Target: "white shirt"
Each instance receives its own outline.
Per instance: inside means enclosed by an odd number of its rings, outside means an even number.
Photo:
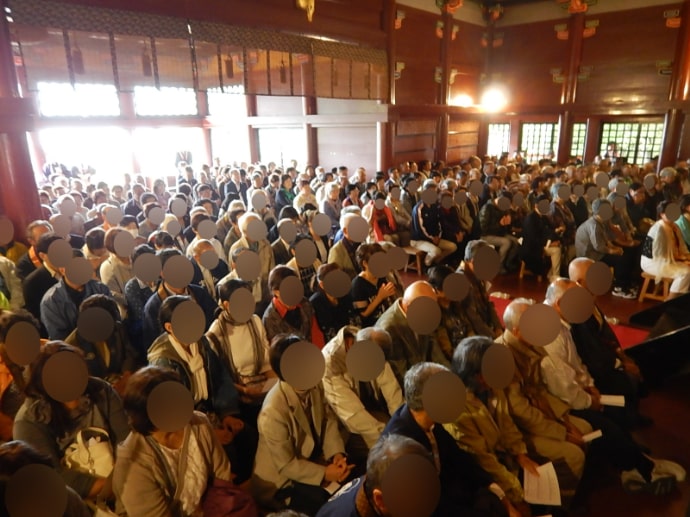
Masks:
[[[594,381],[580,357],[573,341],[569,324],[561,319],[561,330],[557,339],[543,348],[549,354],[542,359],[541,366],[543,377],[549,391],[555,396],[566,402],[575,409],[585,409],[591,406],[591,397],[584,389],[594,386]]]

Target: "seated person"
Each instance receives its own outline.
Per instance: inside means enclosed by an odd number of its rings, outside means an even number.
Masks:
[[[434,263],[439,263],[456,251],[457,247],[453,242],[443,239],[439,205],[434,196],[429,196],[428,192],[412,209],[412,225],[411,246],[426,252],[425,262],[426,266],[430,266]],[[424,191],[438,192],[436,182],[432,180],[424,180],[423,187]],[[427,196],[434,198],[433,204],[425,202],[430,200]]]
[[[156,285],[155,282],[144,282],[136,277],[132,277],[125,285],[124,295],[128,311],[127,318],[125,322],[131,343],[137,351],[143,351],[143,322],[144,308],[146,303],[151,296]],[[142,244],[135,247],[132,253],[132,265],[142,254],[155,254],[154,249],[146,244]]]
[[[579,355],[597,385],[607,393],[629,393],[633,400],[642,397],[647,390],[638,365],[625,352],[622,348],[617,337],[600,308],[595,303],[593,313],[584,323],[571,323],[571,334]],[[569,273],[571,280],[587,290],[587,272],[594,263],[591,259],[583,258],[577,258],[569,264]],[[651,425],[651,419],[640,414],[636,407],[634,414],[627,415],[633,419],[632,425],[640,426]]]
[[[400,239],[397,230],[397,224],[393,212],[385,203],[382,209],[377,208],[375,202],[380,201],[386,202],[386,194],[382,192],[376,192],[373,200],[367,203],[363,210],[363,215],[369,223],[371,229],[370,235],[376,243],[381,241],[391,242],[396,245],[400,245]]]
[[[346,213],[341,218],[340,224],[343,237],[334,244],[329,251],[328,258],[328,263],[335,263],[353,279],[361,270],[358,265],[355,256],[358,245],[359,244],[349,239],[349,222],[358,216],[353,213]]]
[[[41,465],[52,469],[53,465],[50,456],[39,452],[26,443],[18,441],[12,441],[0,445],[0,515],[11,515],[6,505],[7,497],[7,490],[11,477],[23,468],[32,465]],[[88,507],[74,490],[66,485],[66,508],[60,517],[91,517],[91,512]]]
[[[100,379],[90,377],[84,393],[77,399],[65,402],[57,402],[46,390],[43,378],[44,369],[49,359],[58,353],[65,352],[73,354],[83,361],[83,354],[79,349],[59,341],[53,341],[44,345],[32,365],[30,377],[26,389],[26,399],[19,410],[14,421],[13,438],[25,442],[42,454],[48,455],[51,459],[52,466],[58,470],[67,485],[73,489],[83,498],[98,498],[109,499],[111,495],[107,479],[67,467],[64,462],[64,456],[68,448],[77,438],[79,432],[90,427],[96,427],[107,431],[113,448],[127,436],[129,429],[123,410],[121,399],[109,384]]]
[[[521,432],[512,419],[508,400],[504,391],[492,388],[487,382],[482,373],[482,360],[487,351],[495,343],[489,338],[482,335],[463,339],[455,350],[451,367],[452,371],[461,378],[467,390],[467,398],[464,412],[453,423],[445,424],[445,428],[457,442],[459,446],[474,456],[480,466],[489,473],[521,515],[531,516],[529,506],[524,499],[524,492],[519,478],[520,468],[538,476],[538,463],[531,458]]]
[[[432,361],[442,364],[449,364],[433,335],[424,335],[416,333],[409,325],[407,313],[410,306],[418,299],[424,297],[437,301],[437,294],[434,289],[429,283],[422,281],[415,281],[405,289],[403,297],[395,301],[377,321],[375,326],[388,332],[392,339],[392,344],[385,354],[386,358],[389,362],[399,384],[402,385],[405,374],[414,364],[424,361]]]
[[[520,246],[517,238],[512,233],[513,222],[510,210],[500,210],[499,203],[501,199],[506,198],[512,202],[512,194],[504,190],[500,190],[497,197],[489,201],[480,208],[478,217],[481,229],[481,238],[489,244],[493,246],[497,246],[503,274],[504,272],[515,269],[520,263],[515,264],[519,253]]]
[[[176,503],[183,515],[197,515],[201,510],[205,493],[215,480],[232,481],[231,466],[208,418],[202,412],[194,412],[189,422],[180,430],[169,432],[157,429],[151,421],[147,408],[148,398],[155,388],[165,382],[180,382],[180,377],[172,370],[149,365],[133,374],[124,397],[124,407],[133,429],[119,446],[117,452],[118,459],[113,474],[113,487],[116,497],[118,513],[151,517],[168,517]],[[258,515],[257,511],[250,512],[249,508],[256,506],[247,495],[242,497],[242,492],[235,494],[237,504],[247,505],[248,515]]]
[[[232,279],[219,286],[219,302],[222,308],[206,334],[214,350],[221,359],[232,377],[240,396],[240,412],[248,421],[255,421],[262,403],[276,375],[271,368],[268,355],[269,344],[261,318],[253,313],[247,322],[236,322],[230,311],[230,301],[233,294],[240,289],[250,290],[249,283],[236,279]]]
[[[357,248],[356,259],[361,271],[352,281],[350,292],[354,308],[358,311],[363,327],[373,326],[377,320],[395,300],[396,286],[386,277],[379,278],[372,271],[369,265],[370,258],[376,253],[382,253],[383,249],[379,243],[363,243]]]
[[[489,243],[483,240],[475,240],[469,242],[465,250],[464,260],[457,271],[464,273],[470,284],[470,292],[460,303],[470,323],[471,330],[467,335],[483,335],[494,338],[500,336],[503,331],[502,325],[487,291],[487,283],[476,276],[474,272],[474,263],[475,257],[482,248],[489,247]]]
[[[127,307],[124,295],[124,289],[127,282],[133,277],[132,264],[130,256],[122,257],[118,256],[115,246],[115,241],[119,234],[127,231],[123,228],[115,227],[110,229],[106,232],[105,241],[105,246],[109,253],[108,257],[101,265],[99,271],[101,282],[107,286],[120,306],[121,313],[125,316]]]
[[[140,366],[146,364],[145,358],[130,344],[129,337],[121,320],[117,304],[114,299],[105,295],[97,294],[88,297],[79,306],[80,313],[92,308],[99,308],[105,310],[111,317],[113,321],[113,331],[103,342],[90,342],[82,335],[77,327],[64,341],[82,350],[91,376],[97,377],[107,381],[113,385],[118,394],[123,395],[128,377]]]
[[[212,243],[208,240],[204,239],[198,239],[194,245],[192,251],[192,263],[195,267],[195,277],[191,282],[202,286],[213,300],[217,302],[216,284],[229,273],[228,266],[224,260],[219,259],[215,268],[209,269],[205,266],[201,256],[208,252],[215,253]]]
[[[451,435],[441,425],[437,425],[424,408],[423,395],[425,384],[435,374],[449,371],[445,366],[428,362],[419,362],[410,368],[405,375],[404,384],[405,404],[396,410],[383,431],[383,436],[398,434],[409,437],[423,445],[433,456],[435,465],[440,477],[441,487],[441,495],[437,512],[441,515],[480,515],[507,516],[513,507],[505,494],[486,471],[481,468],[470,454],[460,449]]]
[[[175,309],[191,298],[184,296],[173,295],[166,298],[161,305],[159,316],[160,327],[165,331],[153,343],[148,351],[148,364],[171,369],[178,373],[182,382],[192,393],[196,410],[206,413],[216,428],[216,432],[233,464],[238,477],[237,482],[241,483],[249,479],[256,438],[254,430],[245,426],[244,421],[240,419],[239,396],[229,373],[218,356],[213,350],[206,336],[202,336],[196,343],[183,343],[176,335],[171,322]]]
[[[512,353],[516,365],[514,379],[504,391],[509,403],[510,416],[521,432],[530,452],[555,462],[565,462],[572,475],[566,477],[564,469],[559,469],[559,482],[563,499],[572,498],[584,470],[585,460],[583,435],[590,433],[593,429],[587,422],[570,414],[571,407],[548,392],[541,370],[541,361],[547,355],[542,346],[534,346],[525,341],[520,330],[520,320],[524,312],[535,302],[522,298],[517,298],[508,305],[504,313],[506,331],[495,341],[507,347]]]
[[[92,279],[81,285],[73,282],[66,274],[66,268],[57,268],[62,277],[60,281],[49,289],[43,297],[40,304],[41,320],[47,331],[50,340],[63,340],[77,327],[78,307],[82,301],[94,294],[101,294],[109,297],[112,296],[109,288],[99,281]]]
[[[36,247],[41,236],[46,233],[53,231],[52,225],[47,221],[39,219],[31,222],[27,227],[25,233],[28,242],[30,246],[27,252],[19,260],[16,265],[17,274],[22,281],[30,275],[34,271],[41,266],[42,261],[37,251]]]
[[[304,298],[296,305],[287,305],[281,295],[280,288],[282,281],[289,277],[297,277],[297,273],[287,266],[279,265],[272,270],[269,279],[269,287],[273,294],[273,298],[264,313],[262,319],[268,339],[272,340],[276,335],[283,333],[296,333],[304,339],[313,343],[320,347],[324,346],[323,335],[317,324],[313,309],[308,300]]]
[[[59,281],[61,275],[57,268],[52,264],[48,255],[48,250],[51,244],[62,238],[52,232],[48,232],[41,236],[36,246],[36,252],[41,260],[41,264],[23,280],[23,291],[26,309],[39,321],[41,315],[40,304],[44,294],[54,285]],[[41,323],[41,333],[42,337],[47,337],[47,332]]]
[[[270,291],[268,288],[268,282],[269,274],[276,264],[274,260],[274,255],[269,242],[267,239],[255,240],[252,239],[249,231],[249,227],[251,223],[261,222],[261,217],[257,214],[253,212],[247,212],[240,217],[238,222],[242,237],[231,246],[230,253],[239,248],[246,248],[252,250],[258,255],[260,267],[260,283],[262,290],[262,300],[268,301],[270,297]]]
[[[350,434],[346,447],[349,454],[358,465],[360,459],[365,460],[368,451],[376,442],[390,417],[403,403],[402,391],[389,364],[385,363],[383,369],[375,380],[368,382],[356,381],[349,372],[346,363],[346,355],[355,342],[372,341],[385,350],[391,346],[391,339],[388,333],[375,327],[364,328],[360,330],[355,327],[343,327],[334,338],[323,348],[326,366],[323,382],[325,397],[332,409]]]
[[[643,271],[654,276],[656,282],[664,278],[673,278],[669,294],[669,300],[690,291],[690,254],[677,225],[665,213],[670,201],[662,201],[659,205],[657,210],[659,219],[650,229],[646,237],[642,248],[641,265]]]
[[[329,498],[329,492],[324,489],[333,483],[343,483],[349,476],[354,465],[349,465],[344,453],[344,444],[338,429],[338,422],[325,400],[323,387],[320,382],[310,389],[298,390],[285,381],[281,369],[281,359],[289,348],[302,340],[301,336],[281,334],[272,339],[270,350],[270,362],[280,381],[269,391],[258,418],[259,440],[252,486],[258,503],[270,509],[288,508],[314,515]]]
[[[455,272],[447,265],[438,265],[431,268],[428,273],[428,281],[436,291],[438,298],[438,302],[441,309],[442,319],[441,323],[435,333],[435,337],[445,357],[450,361],[452,358],[454,349],[461,340],[466,337],[474,334],[471,324],[467,316],[467,311],[462,308],[462,302],[449,299],[444,291],[444,283],[447,278]]]
[[[592,449],[602,454],[615,467],[621,471],[621,481],[623,488],[629,491],[651,491],[658,495],[667,494],[673,487],[676,481],[682,481],[685,477],[685,471],[679,465],[667,460],[656,459],[646,455],[627,429],[625,412],[622,408],[606,407],[601,403],[601,394],[578,355],[568,329],[562,321],[561,332],[557,339],[544,347],[548,355],[541,360],[542,375],[551,394],[568,403],[572,408],[571,413],[585,420],[594,428],[602,431],[603,436],[592,443]],[[559,298],[568,281],[562,279],[552,283],[547,292],[547,303]],[[560,312],[560,308],[555,306],[556,310]]]
[[[311,235],[298,234],[297,235],[290,245],[289,250],[292,257],[286,264],[289,267],[295,271],[303,286],[305,297],[309,298],[314,292],[314,286],[316,279],[316,273],[322,262],[317,258],[314,259],[313,263],[306,265],[299,264],[296,255],[296,250],[299,243],[303,241],[308,241],[313,242]]]
[[[144,306],[143,327],[142,354],[148,349],[155,339],[159,337],[164,331],[159,322],[159,313],[162,302],[169,296],[173,295],[188,296],[200,306],[204,312],[205,318],[205,329],[208,329],[214,318],[216,304],[204,288],[193,284],[188,285],[182,288],[171,285],[165,278],[165,273],[161,271],[161,278],[156,289]],[[170,248],[156,253],[160,258],[163,269],[166,263],[170,258],[183,255],[178,249]]]
[[[21,281],[17,275],[15,264],[10,260],[0,255],[0,309],[19,309],[24,307],[24,298]]]
[[[316,517],[371,517],[375,516],[392,517],[384,501],[383,482],[390,467],[398,458],[409,455],[419,455],[429,462],[431,468],[435,468],[431,454],[417,441],[401,435],[391,434],[383,437],[372,446],[367,461],[366,475],[355,479],[332,497],[320,510]]]
[[[612,294],[619,297],[631,299],[636,297],[631,288],[631,274],[633,269],[635,256],[633,248],[616,246],[608,237],[605,223],[600,214],[603,208],[612,212],[611,202],[598,198],[592,202],[592,216],[579,226],[577,230],[575,243],[577,256],[590,258],[595,261],[601,261],[614,268],[614,286]]]
[[[324,285],[324,280],[328,274],[339,269],[338,265],[334,263],[327,263],[320,266],[317,272],[317,286],[315,291],[309,300],[314,310],[315,316],[319,327],[323,333],[325,342],[327,342],[334,338],[340,329],[347,325],[360,326],[360,317],[354,309],[351,296],[349,292],[339,298],[333,296],[326,291]]]
[[[526,269],[540,276],[547,276],[550,280],[560,276],[562,254],[560,236],[552,226],[547,213],[542,213],[539,202],[546,202],[548,207],[549,199],[546,195],[540,195],[533,209],[524,219],[522,229],[522,244],[520,248],[520,258],[525,264]]]

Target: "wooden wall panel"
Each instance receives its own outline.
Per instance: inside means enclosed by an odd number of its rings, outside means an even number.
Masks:
[[[557,40],[554,28],[555,24],[566,23],[567,19],[559,20],[506,27],[502,27],[495,32],[503,34],[503,45],[493,50],[492,67],[492,75],[497,81],[506,86],[509,92],[509,111],[528,111],[537,107],[548,106],[556,109],[560,102],[561,84],[554,84],[550,70],[554,68],[566,69],[569,58],[569,42]]]
[[[451,118],[449,126],[448,148],[447,151],[446,162],[451,165],[457,164],[473,155],[478,154],[479,136],[479,120],[455,119]]]
[[[584,40],[582,65],[591,67],[591,73],[588,79],[578,84],[577,103],[587,106],[601,104],[604,112],[658,113],[664,110],[664,103],[668,98],[671,76],[659,75],[656,65],[657,61],[673,61],[678,30],[665,27],[663,12],[677,6],[657,6],[613,13],[609,13],[587,18],[600,20],[595,35]]]
[[[405,13],[405,18],[402,22],[402,27],[395,31],[396,61],[405,63],[405,67],[396,83],[396,105],[431,104],[437,102],[439,86],[435,81],[435,68],[440,65],[441,40],[436,35],[436,23],[441,20],[441,16],[405,6],[399,6]]]
[[[451,104],[457,95],[468,95],[477,103],[479,96],[479,83],[481,74],[484,70],[487,50],[481,46],[481,38],[486,29],[482,27],[464,22],[455,22],[459,29],[456,34],[456,38],[451,44],[451,68],[458,72],[453,83],[451,84],[450,93]]]
[[[430,119],[407,119],[398,121],[395,125],[393,141],[393,147],[394,151],[393,156],[394,163],[400,163],[404,161],[418,161],[423,159],[434,160],[436,153],[438,118]]]

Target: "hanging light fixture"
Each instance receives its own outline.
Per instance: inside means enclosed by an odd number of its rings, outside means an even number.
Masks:
[[[79,47],[75,38],[74,40],[75,44],[71,52],[71,57],[73,70],[75,74],[80,74],[80,75],[85,73],[84,61],[82,52]]]
[[[280,77],[280,81],[283,85],[287,83],[287,71],[284,59],[284,56],[281,56],[281,60],[279,72]]]
[[[225,69],[225,74],[226,78],[231,79],[235,78],[234,77],[234,62],[232,54],[231,54],[225,59],[224,63]]]
[[[144,47],[142,53],[142,69],[144,77],[151,77],[153,74],[152,62],[148,47],[146,43],[144,43]]]

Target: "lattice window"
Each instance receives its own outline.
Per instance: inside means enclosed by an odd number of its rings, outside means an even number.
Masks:
[[[543,158],[553,158],[557,153],[559,134],[559,128],[558,124],[550,123],[523,123],[521,130],[521,151],[524,158],[529,162],[536,161]]]
[[[570,154],[572,157],[583,159],[585,151],[586,133],[586,123],[574,123],[573,126],[572,138]]]
[[[499,157],[503,152],[509,152],[510,140],[510,123],[495,123],[488,125],[488,134],[487,155]]]
[[[605,157],[625,157],[628,162],[642,165],[660,153],[663,139],[663,123],[604,123],[602,127],[600,147],[600,156]]]

